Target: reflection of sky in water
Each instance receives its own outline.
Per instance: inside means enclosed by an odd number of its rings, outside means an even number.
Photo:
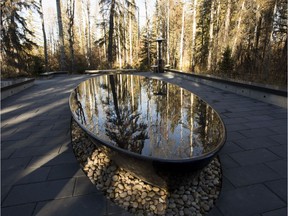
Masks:
[[[98,138],[109,143],[117,146],[143,155],[169,159],[190,158],[206,153],[214,149],[220,142],[224,134],[224,128],[217,113],[213,109],[194,94],[175,85],[138,76],[128,75],[113,75],[96,77],[81,83],[71,96],[71,108],[73,113],[76,118],[81,123]]]

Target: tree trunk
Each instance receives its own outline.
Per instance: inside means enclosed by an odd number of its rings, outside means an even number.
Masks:
[[[242,20],[242,13],[245,9],[245,0],[243,0],[242,4],[240,9],[239,16],[237,23],[236,35],[235,36],[232,47],[232,56],[234,53],[237,45],[237,41],[240,36],[239,33],[240,33],[240,29]]]
[[[191,54],[191,68],[192,72],[194,72],[195,64],[195,58],[194,58],[196,50],[195,51],[196,39],[196,33],[197,23],[196,19],[197,9],[197,0],[194,0],[193,5],[193,10],[192,27],[192,37]]]
[[[114,62],[113,55],[113,44],[114,28],[114,22],[115,6],[115,0],[111,0],[110,12],[109,23],[109,28],[108,45],[108,62],[111,69],[112,67]]]
[[[211,63],[213,48],[213,38],[214,22],[214,1],[212,1],[211,4],[210,18],[209,35],[209,51],[208,55],[207,70],[210,71],[211,69]]]
[[[149,26],[148,12],[147,9],[147,0],[145,0],[145,5],[146,19],[146,23],[147,39],[147,50],[148,48],[147,52],[148,66],[150,67],[151,62],[150,57],[150,41]]]
[[[226,46],[226,41],[229,35],[230,22],[231,14],[231,0],[228,0],[227,3],[227,8],[226,13],[225,24],[224,31],[223,44],[225,48]]]
[[[87,24],[86,24],[88,28],[87,34],[88,34],[87,40],[88,39],[87,45],[88,57],[88,64],[89,68],[91,66],[91,62],[92,56],[91,57],[92,52],[91,47],[91,28],[90,13],[90,1],[88,1],[86,5],[87,13]]]
[[[60,49],[60,65],[61,71],[65,70],[65,58],[64,41],[63,29],[62,20],[61,9],[60,0],[56,0],[57,13],[58,23],[59,33]]]
[[[132,12],[130,10],[131,6],[129,6],[129,49],[130,53],[129,51],[130,66],[132,66],[133,62],[132,49],[132,21],[131,14]]]
[[[103,48],[103,52],[105,59],[106,62],[107,60],[107,56],[106,45],[107,41],[106,34],[106,24],[103,13],[102,15],[103,21],[103,33],[104,41]]]
[[[266,37],[269,39],[264,41],[266,41],[263,52],[264,66],[264,75],[264,80],[268,80],[270,71],[271,61],[271,45],[273,41],[274,24],[274,20],[276,15],[277,9],[277,0],[275,0],[274,4],[273,11],[271,18],[271,23],[268,31]]]
[[[45,71],[48,71],[48,56],[47,41],[45,28],[44,21],[43,11],[42,0],[39,0],[40,9],[40,13],[42,28],[43,35],[44,49],[45,66]]]
[[[68,27],[68,33],[69,39],[68,37],[69,42],[70,60],[70,73],[73,73],[74,67],[74,30],[73,32],[74,24],[74,20],[75,4],[75,0],[70,0],[68,4],[69,4],[67,8],[67,12],[69,20]]]
[[[118,17],[118,27],[117,31],[118,30],[117,34],[118,44],[118,50],[119,66],[121,70],[122,68],[122,51],[120,37],[120,17]]]
[[[126,17],[127,15],[125,10],[123,20],[124,26],[122,27],[123,29],[124,39],[123,38],[122,36],[122,40],[124,40],[124,43],[123,50],[124,48],[125,55],[123,53],[124,58],[125,56],[124,60],[124,65],[127,65],[129,61],[128,47],[129,39],[130,38],[127,38],[128,33],[129,35],[129,29],[127,30],[126,26],[128,26],[127,23],[127,19]],[[128,15],[129,17],[129,14]]]
[[[185,18],[185,5],[183,1],[182,16],[182,26],[181,30],[180,45],[180,52],[179,50],[180,58],[179,69],[182,70],[183,68],[183,49],[184,34]]]
[[[214,42],[214,52],[212,57],[213,61],[213,65],[217,65],[218,61],[219,45],[219,39],[220,23],[220,16],[221,8],[221,4],[220,0],[217,1],[216,19],[216,33],[214,39],[215,37]]]
[[[167,47],[167,56],[166,59],[167,57],[166,61],[168,66],[170,63],[170,41],[169,43],[170,39],[170,35],[169,30],[170,32],[169,26],[170,28],[169,24],[170,26],[169,22],[170,24],[170,0],[167,0],[167,20],[166,31],[167,41],[166,39]]]

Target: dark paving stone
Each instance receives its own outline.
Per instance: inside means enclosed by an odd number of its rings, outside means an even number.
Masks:
[[[206,215],[209,216],[223,216],[223,214],[219,211],[217,207],[213,207],[211,211]]]
[[[49,180],[56,179],[67,178],[76,177],[85,176],[84,172],[81,169],[79,164],[75,163],[71,164],[62,164],[51,167],[51,172],[50,170],[48,178]]]
[[[268,150],[261,148],[263,149],[250,150],[241,152],[233,153],[230,154],[230,157],[243,166],[252,164],[256,164],[266,162],[276,160],[280,158]]]
[[[41,126],[49,126],[53,127],[54,123],[55,125],[55,120],[48,119],[46,120],[42,120],[38,121],[38,124]]]
[[[1,141],[1,149],[16,149],[24,147],[41,146],[43,145],[43,139],[37,138],[33,138],[29,137],[29,139],[18,140],[14,141]]]
[[[280,177],[279,175],[268,167],[262,164],[261,164],[256,165],[244,166],[243,167],[227,169],[223,170],[223,175],[234,185],[238,187],[243,186],[250,185],[258,183],[262,183],[268,181],[269,181],[281,178]]]
[[[278,156],[283,158],[287,159],[287,145],[281,145],[277,146],[273,146],[266,148]]]
[[[261,148],[273,146],[279,146],[279,143],[274,140],[273,140],[268,137],[256,137],[254,138],[252,137],[248,139],[244,139],[235,141],[236,145],[237,144],[242,148],[246,150],[249,150]]]
[[[70,133],[67,133],[67,134],[60,136],[51,138],[47,137],[43,139],[43,143],[42,143],[43,145],[52,146],[50,145],[56,146],[58,145],[59,147],[63,145],[70,145],[71,141],[71,138]]]
[[[275,161],[264,163],[280,175],[281,177],[286,178],[287,178],[287,160],[279,160]]]
[[[4,201],[3,206],[8,206],[28,203],[33,202],[45,201],[46,200],[63,198],[72,196],[75,180],[76,179],[65,179],[63,180],[54,181],[50,181],[39,183],[29,184],[14,186]]]
[[[50,167],[40,167],[42,168],[32,169],[14,169],[5,171],[1,171],[1,176],[2,176],[1,180],[1,184],[5,186],[7,185],[20,184],[32,183],[44,181],[46,180],[50,170]]]
[[[273,120],[274,118],[268,115],[262,115],[258,116],[254,115],[256,116],[250,116],[249,119],[251,121],[268,121],[266,120],[270,121],[268,120]]]
[[[230,127],[241,124],[243,128],[244,126],[246,130],[247,126],[241,123],[249,122],[250,121],[244,118],[227,118],[223,120],[225,125],[227,125],[227,128],[230,129]]]
[[[5,137],[12,136],[17,130],[17,128],[13,127],[8,127],[10,128],[7,127],[3,127],[5,128],[1,128],[1,135],[2,139]]]
[[[106,199],[104,196],[100,196],[94,193],[94,194],[85,195],[83,196],[73,197],[62,199],[53,200],[48,202],[42,202],[38,204],[37,205],[35,211],[33,215],[49,216],[53,215],[70,216],[79,216],[106,215]]]
[[[45,132],[49,133],[49,132],[52,128],[52,126],[41,126],[37,124],[32,125],[26,124],[24,126],[17,124],[17,132],[31,132],[32,134],[35,133],[41,132]],[[29,123],[28,121],[27,123]]]
[[[10,191],[11,187],[12,186],[5,186],[1,185],[1,202],[3,202],[3,201],[7,196]]]
[[[234,124],[226,125],[226,127],[227,131],[231,132],[233,131],[237,131],[246,130],[249,128],[243,124],[239,123],[236,124]]]
[[[274,140],[280,144],[283,145],[287,145],[287,134],[281,134],[283,135],[278,135],[270,136],[270,138]]]
[[[285,118],[284,120],[280,119],[274,119],[276,120],[262,121],[252,121],[248,123],[243,123],[250,128],[261,128],[266,127],[268,128],[276,126],[285,127],[286,123],[285,125]]]
[[[17,132],[12,135],[14,136],[8,135],[1,135],[1,139],[4,141],[10,141],[21,140],[25,139],[31,135],[31,132],[25,132],[17,133]]]
[[[43,121],[47,120],[51,121],[52,120],[56,121],[58,120],[60,116],[59,115],[49,116],[44,115],[40,116],[34,116],[28,119],[28,122],[39,121]]]
[[[250,138],[253,137],[253,138],[256,137],[265,137],[267,136],[276,134],[275,132],[267,128],[253,128],[255,129],[243,130],[239,131],[240,133],[246,137]]]
[[[271,127],[269,128],[277,134],[286,134],[287,136],[287,126],[273,126],[275,127]]]
[[[36,205],[35,203],[31,203],[33,204],[29,204],[23,205],[15,206],[3,208],[1,210],[1,215],[4,216],[30,216],[32,215]]]
[[[57,130],[55,131],[62,129],[68,130],[68,131],[70,130],[71,116],[69,118],[65,119],[60,119],[58,120],[62,122],[63,123],[58,123],[57,121],[57,123],[53,125],[52,130]]]
[[[24,121],[26,122],[23,122],[11,125],[9,124],[7,125],[16,128],[18,132],[30,132],[38,128],[39,126],[41,130],[41,127],[37,124],[39,123],[34,122],[30,122]]]
[[[16,150],[12,156],[10,157],[12,158],[23,157],[32,156],[36,156],[54,154],[59,152],[59,146],[58,148],[53,146],[39,146],[35,147],[24,147]]]
[[[287,216],[287,207],[285,208],[283,208],[272,211],[267,212],[261,215],[264,216]]]
[[[227,191],[235,189],[235,186],[224,176],[222,176],[222,184],[221,193],[225,191]]]
[[[10,157],[14,152],[16,150],[12,149],[1,149],[1,159],[6,159],[10,158]]]
[[[80,177],[76,178],[76,182],[73,196],[85,195],[87,194],[94,193],[98,193],[104,195],[99,191],[98,191],[96,187],[90,180],[87,176],[82,176],[84,177]]]
[[[276,194],[284,201],[287,203],[287,179],[282,179],[278,180],[269,182],[266,182],[265,185],[272,191]]]
[[[239,167],[240,165],[229,156],[227,154],[225,155],[221,154],[220,160],[221,162],[222,167],[224,168],[228,168]]]
[[[227,154],[229,153],[243,151],[243,149],[233,142],[226,142],[222,149],[221,148],[220,154],[224,154],[228,153]]]
[[[31,157],[25,157],[21,158],[13,158],[5,159],[1,160],[1,169],[2,171],[5,170],[13,169],[18,168],[25,168],[31,159]]]
[[[242,139],[243,139],[247,138],[238,132],[227,132],[227,141],[234,141]]]
[[[47,138],[52,139],[56,139],[60,138],[61,140],[61,137],[67,137],[68,139],[69,135],[68,137],[69,128],[65,128],[67,129],[55,130],[43,131],[39,131],[30,135],[32,137]]]
[[[278,208],[282,208],[287,205],[281,200],[273,193],[269,190],[263,185],[251,185],[253,186],[248,186],[225,192],[225,194],[218,199],[217,206],[221,212],[225,215],[230,216],[243,216],[254,215],[265,212],[273,210]]]
[[[230,118],[243,118],[243,121],[244,123],[244,119],[246,121],[249,121],[249,119],[245,119],[244,116],[245,117],[249,116],[250,111],[246,111],[248,112],[237,112],[227,113],[224,115]]]
[[[56,165],[73,163],[77,163],[77,162],[73,153],[74,152],[70,152],[66,153],[67,152],[59,154],[54,154],[48,155],[44,157],[40,156],[34,157],[33,158],[29,164],[28,167],[35,167],[48,166],[52,166]]]

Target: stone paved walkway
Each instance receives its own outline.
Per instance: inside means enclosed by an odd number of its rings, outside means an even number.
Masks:
[[[2,204],[1,215],[5,216],[58,215],[80,216],[105,215],[130,215],[106,199],[89,181],[80,168],[74,156],[70,143],[70,114],[68,102],[68,98],[71,91],[78,83],[88,78],[84,76],[57,76],[50,80],[37,80],[34,86],[22,92],[3,100],[1,107],[1,198]],[[287,110],[282,108],[200,84],[183,80],[177,74],[173,77],[168,74],[160,75],[150,74],[180,85],[192,91],[204,99],[218,111],[226,124],[227,132],[227,142],[220,154],[224,177],[222,192],[215,207],[209,215],[218,216],[287,216]]]

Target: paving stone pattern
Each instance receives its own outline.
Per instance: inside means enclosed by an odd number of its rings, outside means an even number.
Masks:
[[[80,168],[74,156],[70,141],[70,113],[68,99],[70,91],[89,76],[84,75],[78,76],[66,75],[47,80],[37,80],[34,86],[24,91],[3,100],[1,106],[1,198],[2,204],[1,215],[5,216],[32,215],[82,215],[130,215],[128,213],[105,198],[89,181]],[[198,95],[210,104],[221,116],[226,126],[227,132],[227,141],[220,154],[223,172],[222,192],[216,203],[216,207],[208,214],[211,216],[287,216],[287,110],[282,108],[201,84],[184,80],[178,75],[157,74],[145,73],[145,75],[159,78],[182,86]]]

